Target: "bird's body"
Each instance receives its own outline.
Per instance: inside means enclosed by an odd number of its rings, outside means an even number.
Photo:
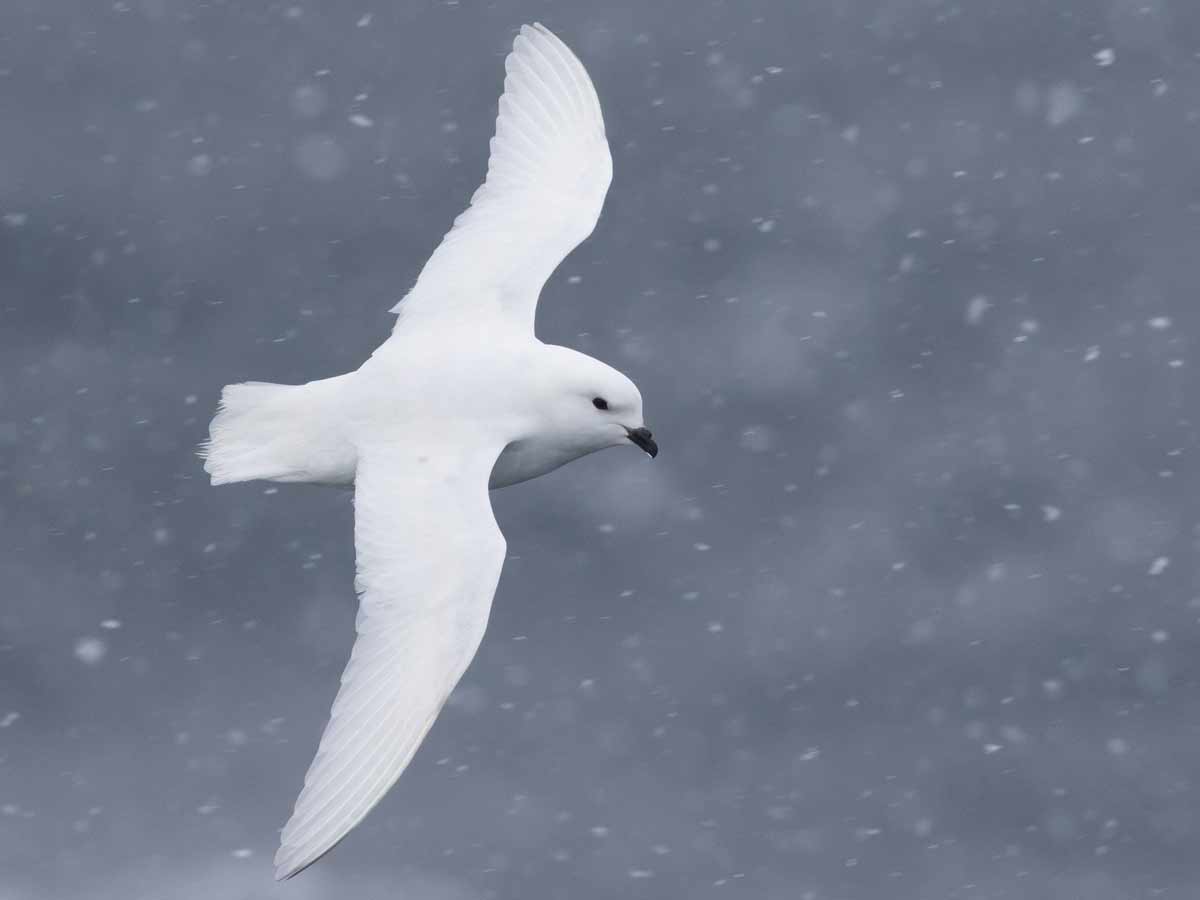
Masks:
[[[226,386],[203,453],[214,484],[260,479],[354,485],[359,632],[324,734],[276,856],[277,878],[291,877],[334,847],[386,793],[408,763],[480,644],[505,553],[505,542],[492,514],[487,491],[536,477],[590,452],[632,442],[653,456],[658,448],[643,423],[640,392],[625,375],[579,352],[539,342],[532,329],[539,290],[562,258],[592,231],[611,178],[611,162],[595,92],[581,64],[552,33],[537,25],[523,28],[505,65],[508,72],[486,181],[429,261],[404,301],[392,336],[354,372],[302,385],[244,384]]]
[[[396,334],[355,372],[298,386],[252,383],[227,387],[224,407],[233,420],[252,417],[252,422],[239,422],[239,441],[228,441],[208,454],[214,483],[259,479],[326,484],[351,484],[354,480],[361,439],[388,431],[404,434],[452,415],[470,418],[481,436],[492,433],[502,448],[488,483],[491,488],[504,487],[543,475],[599,448],[570,431],[540,428],[538,401],[548,385],[556,384],[559,372],[568,367],[604,364],[564,347],[544,344],[527,334],[501,330],[459,334],[447,320],[448,334],[438,328],[414,330],[413,335]],[[216,429],[230,424],[217,419]],[[609,376],[624,377],[610,369]]]

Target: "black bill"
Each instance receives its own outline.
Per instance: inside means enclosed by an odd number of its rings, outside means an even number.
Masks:
[[[628,430],[628,439],[645,452],[653,459],[658,455],[658,445],[653,439],[651,431],[644,427]]]

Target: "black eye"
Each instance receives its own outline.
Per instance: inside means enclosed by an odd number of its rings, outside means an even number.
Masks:
[[[592,400],[593,405],[596,409],[604,411],[608,410],[608,402],[603,398],[597,397]]]

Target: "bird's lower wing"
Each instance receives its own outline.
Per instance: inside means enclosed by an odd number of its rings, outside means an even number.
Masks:
[[[357,638],[328,722],[275,858],[276,879],[289,878],[320,858],[348,834],[386,794],[410,761],[450,693],[474,655],[483,634],[505,554],[505,541],[494,520],[488,496],[488,477],[499,450],[481,448],[466,450],[453,444],[414,446],[410,438],[361,449],[355,491],[356,588],[360,598]]]

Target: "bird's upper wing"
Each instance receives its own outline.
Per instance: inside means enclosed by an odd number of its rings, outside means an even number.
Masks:
[[[505,553],[505,542],[493,516],[488,495],[488,478],[499,449],[466,449],[445,439],[415,447],[410,433],[406,438],[361,448],[355,492],[356,589],[361,599],[356,624],[357,637],[327,725],[275,857],[276,879],[291,877],[329,851],[377,804],[404,770],[475,653],[484,632]]]
[[[522,27],[505,62],[506,76],[485,181],[425,265],[410,293],[391,310],[399,315],[398,329],[410,318],[443,314],[475,316],[496,313],[532,327],[538,297],[546,280],[565,256],[592,232],[599,216],[613,173],[598,96],[582,64],[560,39],[540,24]]]

